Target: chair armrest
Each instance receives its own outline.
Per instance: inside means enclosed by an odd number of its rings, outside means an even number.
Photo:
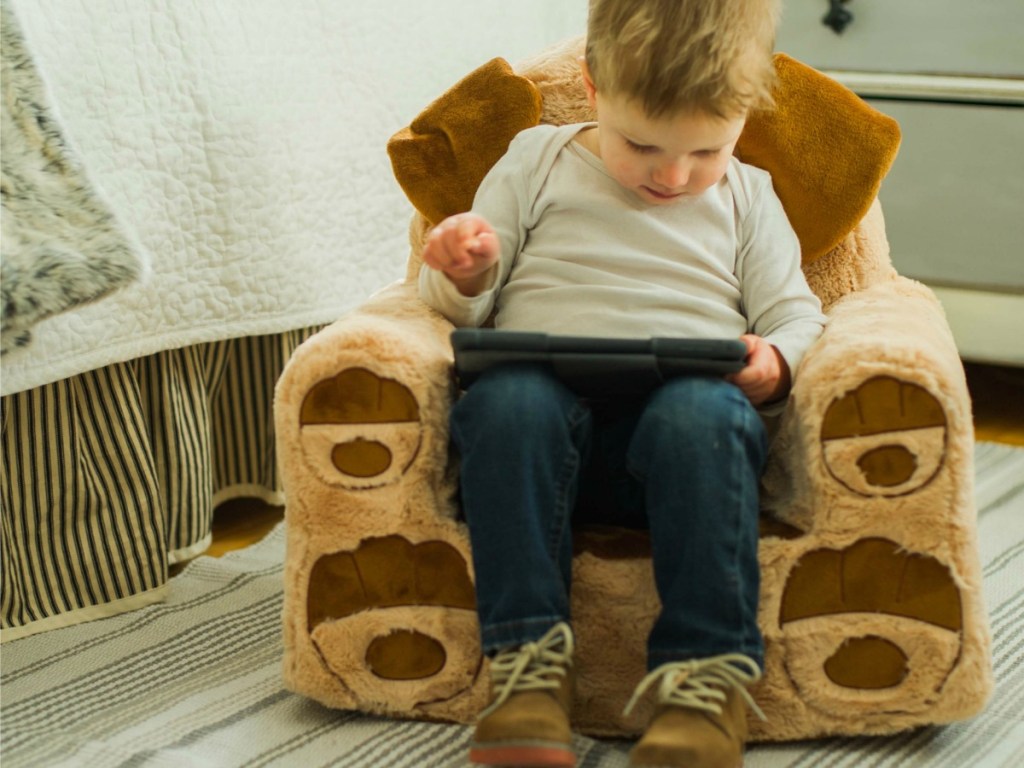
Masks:
[[[797,373],[791,397],[773,443],[765,476],[764,507],[784,521],[804,531],[825,526],[834,531],[864,529],[863,509],[881,510],[882,516],[892,514],[878,498],[924,503],[941,488],[956,496],[950,501],[937,500],[936,509],[949,508],[966,515],[972,512],[973,431],[970,402],[963,368],[940,303],[928,288],[910,279],[897,278],[851,294],[833,305],[825,331],[806,356]]]
[[[481,659],[472,583],[472,561],[464,523],[457,519],[455,474],[448,450],[448,414],[456,391],[449,337],[452,325],[418,299],[414,281],[388,287],[301,345],[287,365],[276,388],[275,411],[278,454],[286,500],[287,542],[284,573],[283,672],[286,686],[329,706],[378,713],[470,722],[487,700],[487,678]]]
[[[278,453],[289,516],[304,515],[303,510],[327,509],[344,503],[345,491],[356,492],[357,498],[366,498],[365,491],[428,482],[439,494],[446,481],[448,414],[455,391],[449,336],[452,324],[417,299],[415,283],[398,282],[371,296],[365,303],[310,338],[297,349],[283,371],[275,391],[275,419]]]

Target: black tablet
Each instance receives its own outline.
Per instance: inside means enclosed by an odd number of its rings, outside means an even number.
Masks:
[[[623,339],[570,336],[473,328],[458,328],[451,335],[459,386],[467,389],[484,370],[496,365],[512,363],[537,363],[549,365],[559,378],[580,395],[596,397],[647,393],[672,377],[688,375],[719,376],[738,371],[744,367],[748,348],[740,339],[700,339],[678,338]]]

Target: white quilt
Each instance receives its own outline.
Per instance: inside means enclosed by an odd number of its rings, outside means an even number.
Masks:
[[[401,276],[408,253],[406,234],[411,208],[395,182],[385,150],[387,139],[448,86],[494,55],[517,60],[584,30],[585,0],[213,0],[6,0],[12,4],[63,129],[94,183],[145,252],[151,266],[150,276],[96,303],[45,320],[35,328],[33,345],[3,359],[2,391],[5,395],[164,349],[237,336],[272,333],[331,321],[381,286]]]

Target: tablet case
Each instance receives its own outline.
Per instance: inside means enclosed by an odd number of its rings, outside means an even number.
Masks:
[[[513,363],[547,364],[565,384],[582,396],[596,397],[645,394],[671,378],[686,375],[720,376],[740,370],[745,365],[746,345],[738,339],[706,339],[672,338],[627,339],[569,336],[475,328],[458,328],[451,333],[451,341],[455,358],[455,368],[460,387],[466,389],[489,367]]]

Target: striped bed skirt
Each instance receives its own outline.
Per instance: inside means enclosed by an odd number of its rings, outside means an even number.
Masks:
[[[272,504],[283,504],[275,452],[272,409],[275,382],[295,348],[319,328],[309,328],[278,334],[225,340],[176,349],[109,366],[3,398],[0,485],[2,552],[0,559],[0,633],[4,641],[137,608],[163,599],[170,564],[190,559],[209,547],[215,506],[234,497],[255,497]]]

